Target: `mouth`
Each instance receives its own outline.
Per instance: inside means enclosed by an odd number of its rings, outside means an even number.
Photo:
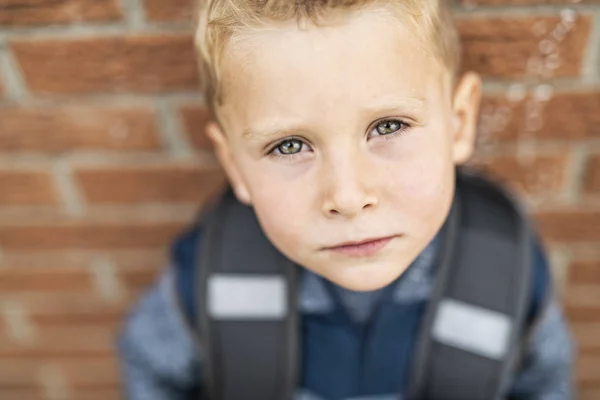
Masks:
[[[357,241],[351,241],[324,248],[324,250],[351,257],[363,257],[372,256],[376,254],[384,248],[395,238],[399,237],[399,235],[393,235],[385,237],[373,238]]]

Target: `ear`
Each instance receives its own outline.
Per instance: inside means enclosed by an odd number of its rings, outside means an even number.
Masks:
[[[470,158],[474,151],[477,127],[479,109],[481,98],[481,79],[477,73],[469,72],[463,75],[455,90],[453,102],[453,158],[455,164],[461,164],[465,162]]]
[[[247,205],[251,205],[251,197],[247,186],[243,180],[238,167],[232,155],[231,147],[228,139],[219,125],[215,122],[209,122],[205,127],[206,134],[213,144],[215,149],[216,154],[222,167],[223,167],[235,194],[239,201]]]

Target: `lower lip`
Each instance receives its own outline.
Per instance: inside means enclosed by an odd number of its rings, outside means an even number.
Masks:
[[[379,239],[364,243],[355,245],[340,246],[331,248],[329,250],[342,255],[353,257],[365,257],[372,256],[376,254],[384,248],[394,237],[390,236],[385,238]]]

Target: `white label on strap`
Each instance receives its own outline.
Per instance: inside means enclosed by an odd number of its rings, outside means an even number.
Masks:
[[[433,328],[433,338],[440,343],[478,354],[496,360],[502,359],[507,354],[511,330],[511,321],[508,316],[500,313],[454,300],[446,299],[440,302]]]
[[[208,277],[207,308],[210,316],[216,319],[224,320],[239,319],[283,319],[287,313],[287,286],[284,277],[272,275],[261,276],[253,275],[230,275],[220,274]]]

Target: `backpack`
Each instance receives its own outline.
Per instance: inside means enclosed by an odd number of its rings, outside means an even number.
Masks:
[[[454,399],[458,400],[502,398],[519,359],[525,330],[528,301],[531,295],[532,247],[533,234],[523,211],[515,200],[499,186],[473,173],[457,169],[455,193],[452,206],[443,228],[445,232],[439,253],[434,288],[423,317],[416,346],[407,399]],[[197,281],[200,339],[203,346],[203,399],[218,400],[256,399],[267,400],[291,400],[297,384],[300,334],[297,306],[300,268],[278,251],[265,236],[252,209],[238,202],[229,189],[203,216],[205,235],[200,247]]]

